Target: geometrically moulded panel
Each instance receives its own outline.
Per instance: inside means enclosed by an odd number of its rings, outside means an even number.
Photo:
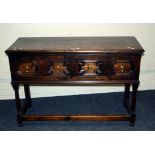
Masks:
[[[117,60],[119,61],[115,61],[115,63],[113,65],[113,70],[116,75],[128,75],[132,73],[133,73],[132,66],[131,68],[131,63],[127,60]]]
[[[47,68],[48,75],[55,76],[67,76],[65,75],[72,76],[76,76],[93,75],[103,75],[103,69],[102,65],[104,65],[100,62],[96,63],[94,60],[94,62],[88,61],[84,61],[78,60],[80,61],[74,61],[58,62],[54,62],[50,61],[48,64],[48,70]]]
[[[28,61],[20,62],[19,66],[18,64],[18,69],[16,73],[18,74],[16,75],[23,76],[28,76],[36,74],[36,72],[37,64],[35,60],[31,61]]]

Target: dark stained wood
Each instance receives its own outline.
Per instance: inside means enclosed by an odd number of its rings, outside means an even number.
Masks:
[[[25,115],[24,117],[23,115],[23,120],[26,121],[66,121],[70,120],[75,121],[75,120],[78,121],[129,121],[130,119],[131,118],[127,115],[73,115],[69,116],[59,115]]]
[[[50,79],[49,79],[46,81],[41,81],[44,79],[41,79],[37,81],[30,81],[29,84],[33,85],[34,86],[40,85],[44,86],[42,85],[51,86],[75,86],[79,85],[80,86],[103,86],[107,85],[111,86],[111,85],[115,86],[119,86],[124,84],[125,83],[139,83],[139,81],[135,80],[121,80],[123,81],[117,80],[111,80],[111,81],[103,78],[102,80],[98,81],[88,81],[90,80],[86,81],[87,80],[83,81],[58,81],[59,80],[54,81],[50,81]],[[27,82],[29,81],[13,81],[10,83],[15,84],[19,83],[23,85],[24,84],[29,83]]]
[[[28,107],[31,107],[32,105],[31,96],[29,84],[24,84],[25,97],[25,101]]]
[[[129,117],[131,118],[130,121],[130,125],[133,126],[134,126],[135,121],[136,117],[135,111],[136,105],[136,99],[138,87],[138,84],[133,84],[132,87],[133,90],[132,95],[132,99],[130,113],[131,116]]]
[[[42,120],[102,120],[100,121],[109,120],[123,120],[130,121],[130,125],[133,126],[135,121],[136,114],[135,113],[136,97],[139,81],[140,65],[141,57],[143,54],[144,50],[134,36],[122,36],[116,37],[36,37],[18,38],[14,44],[5,51],[9,58],[12,83],[15,93],[17,112],[17,120],[20,127],[23,121]],[[25,115],[26,110],[31,106],[31,97],[29,85],[53,85],[60,86],[64,85],[67,86],[71,85],[92,86],[115,85],[125,85],[124,102],[124,107],[126,107],[129,115],[102,115],[98,116],[94,115],[65,116],[61,115],[30,115],[32,116]],[[25,103],[22,108],[21,105],[18,89],[19,89],[19,85],[24,85],[25,95]],[[130,85],[133,85],[132,103],[129,103],[130,99],[129,92]]]
[[[130,84],[125,84],[124,98],[124,107],[127,108],[128,111],[129,102],[130,96]]]
[[[120,51],[120,50],[133,52],[138,50],[138,51],[142,52],[144,51],[140,44],[138,42],[135,37],[131,36],[132,37],[120,36],[118,37],[32,37],[18,38],[17,41],[5,52],[18,52],[25,51],[29,52],[33,51],[39,52],[37,51],[46,52],[67,52],[78,51],[78,52],[85,51],[89,51],[87,52],[94,51],[98,51],[96,52],[105,51]]]
[[[15,92],[15,98],[16,104],[17,114],[16,112],[17,117],[17,121],[19,126],[22,126],[23,125],[22,114],[21,103],[19,95],[19,84],[12,84],[12,86]]]

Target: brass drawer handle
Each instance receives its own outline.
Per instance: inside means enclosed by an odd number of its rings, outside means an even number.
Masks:
[[[26,65],[26,70],[27,74],[29,71],[29,67],[30,66]]]
[[[123,65],[119,66],[121,67],[121,72],[124,72],[124,66]]]
[[[124,74],[122,75],[127,74],[128,74],[132,71],[131,64],[130,62],[117,62],[113,65],[113,69],[116,75],[117,74]]]

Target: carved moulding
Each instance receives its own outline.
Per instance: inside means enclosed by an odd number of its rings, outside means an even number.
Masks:
[[[48,67],[48,75],[57,76],[65,76],[63,75],[67,74],[67,70],[66,67],[63,62],[52,62],[54,63],[50,63],[50,65]]]
[[[76,60],[73,61],[69,60],[70,61],[60,62],[50,62],[50,65],[48,65],[48,75],[59,76],[66,76],[64,75],[72,76],[76,76],[93,75],[103,75],[103,62],[90,61]]]
[[[18,67],[17,72],[16,72],[18,76],[26,76],[35,75],[36,74],[37,66],[37,62],[34,60],[30,61],[24,61],[19,63]]]

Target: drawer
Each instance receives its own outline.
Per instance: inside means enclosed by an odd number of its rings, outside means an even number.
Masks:
[[[133,72],[133,68],[130,66],[133,66],[131,62],[128,60],[116,60],[113,64],[113,71],[115,75],[123,75],[121,76],[126,75],[131,75]]]
[[[40,58],[40,60],[38,61],[42,62],[38,64],[40,64],[44,62],[45,65],[46,62],[46,68],[44,65],[44,69],[42,67],[42,70],[45,70],[47,72],[43,75],[54,77],[62,77],[83,76],[88,76],[103,75],[103,67],[106,61],[106,57],[104,57],[100,55],[66,55],[60,58],[59,56],[48,56],[48,58]]]
[[[102,70],[99,65],[99,62],[94,60],[95,61],[91,60],[87,61],[81,60],[70,61],[66,60],[67,61],[62,61],[50,62],[47,67],[47,72],[49,76],[84,76],[88,75],[91,76],[96,75],[100,75],[102,74]]]
[[[63,78],[64,80],[65,76],[67,79],[73,77],[77,76],[80,77],[85,77],[92,76],[90,77],[97,76],[101,76],[106,74],[106,61],[107,61],[106,57],[85,55],[79,56],[67,56],[52,56],[48,55],[50,56],[44,56],[24,57],[20,57],[17,61],[15,66],[16,66],[15,70],[16,74],[15,74],[18,79],[18,80],[22,79],[28,79],[28,77],[36,79],[40,77],[50,77],[51,80],[56,78],[56,77],[60,79]]]
[[[18,80],[28,80],[30,76],[31,81],[32,80],[41,80],[45,78],[45,79],[54,80],[85,80],[83,81],[92,80],[125,80],[134,79],[135,65],[133,59],[129,57],[115,57],[107,55],[89,56],[91,55],[71,56],[53,56],[47,55],[49,56],[42,56],[26,57],[22,57],[17,61],[16,74]]]
[[[36,60],[32,58],[32,59],[23,58],[21,59],[18,61],[17,60],[16,71],[16,75],[19,76],[35,76],[37,75],[38,65]]]

